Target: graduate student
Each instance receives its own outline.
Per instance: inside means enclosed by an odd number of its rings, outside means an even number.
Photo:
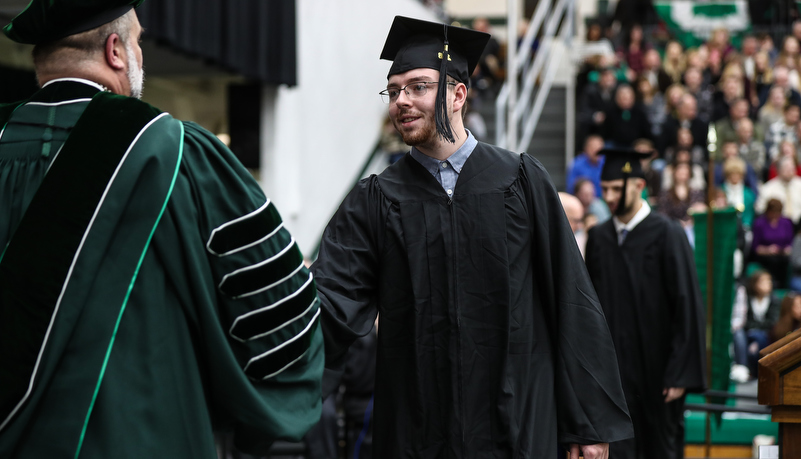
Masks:
[[[143,58],[139,43],[142,30],[134,10],[143,0],[35,0],[3,30],[12,41],[34,45],[34,65],[41,88],[30,100],[0,107],[0,386],[0,457],[20,459],[59,458],[217,458],[213,428],[231,433],[239,449],[263,456],[275,439],[299,439],[320,417],[320,386],[324,358],[315,285],[292,236],[283,227],[279,215],[250,174],[215,136],[194,123],[180,121],[137,99],[143,87]]]
[[[478,141],[464,128],[462,115],[470,76],[490,35],[484,33],[398,16],[391,28],[380,58],[392,61],[382,98],[389,104],[389,117],[412,150],[381,174],[364,179],[347,196],[325,230],[319,258],[312,267],[322,304],[327,367],[323,393],[335,386],[347,348],[357,338],[368,333],[380,311],[374,407],[374,456],[384,458],[556,458],[557,442],[567,446],[577,459],[580,448],[587,458],[607,458],[607,443],[631,437],[632,429],[621,388],[612,339],[556,191],[542,165],[528,154],[519,155]]]
[[[650,154],[622,150],[605,150],[606,159],[601,177],[602,194],[614,217],[589,231],[586,253],[586,264],[609,324],[619,362],[623,386],[635,431],[635,438],[610,444],[610,456],[616,459],[651,459],[683,457],[684,441],[683,405],[685,393],[701,391],[705,388],[704,329],[703,307],[691,247],[679,222],[653,211],[641,196],[645,182],[640,160]]]

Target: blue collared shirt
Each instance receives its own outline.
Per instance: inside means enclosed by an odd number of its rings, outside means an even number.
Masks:
[[[441,161],[426,155],[421,152],[414,147],[411,148],[411,156],[429,171],[437,180],[450,198],[453,195],[458,177],[465,163],[477,145],[478,142],[469,130],[465,130],[467,134],[467,139],[461,147],[449,157],[445,160]]]

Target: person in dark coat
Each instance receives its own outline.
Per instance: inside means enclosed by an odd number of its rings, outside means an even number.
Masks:
[[[690,129],[693,137],[693,145],[701,147],[705,153],[704,156],[708,157],[707,149],[708,127],[708,123],[703,122],[697,118],[697,102],[694,96],[690,94],[685,94],[682,97],[677,108],[677,117],[668,117],[665,121],[662,131],[662,137],[659,143],[659,151],[662,156],[667,148],[677,143],[677,136],[679,128],[685,128]]]
[[[389,115],[411,151],[383,172],[361,180],[347,196],[325,229],[318,258],[312,267],[323,307],[322,320],[327,355],[323,395],[336,386],[347,349],[356,338],[369,332],[379,312],[379,326],[374,403],[373,456],[383,458],[554,458],[560,442],[577,457],[580,448],[586,458],[606,458],[608,443],[631,437],[633,432],[623,394],[611,336],[555,188],[541,164],[527,154],[518,154],[478,141],[464,128],[461,113],[466,99],[468,79],[489,36],[480,32],[397,16],[380,57],[393,61],[382,96],[389,104]]]
[[[635,140],[642,139],[648,139],[652,138],[651,125],[645,112],[640,106],[635,104],[635,96],[633,88],[627,84],[622,84],[617,88],[615,96],[615,106],[606,116],[602,128],[602,136],[609,144],[619,148],[631,148]]]
[[[683,456],[684,425],[683,420],[685,392],[701,392],[705,386],[705,330],[704,311],[694,264],[693,254],[684,231],[679,223],[651,210],[641,195],[645,182],[640,160],[646,154],[616,150],[605,150],[606,160],[601,179],[603,196],[613,214],[613,218],[589,230],[586,252],[586,264],[609,324],[618,356],[625,395],[635,429],[635,438],[610,444],[610,457],[617,459],[672,459]]]

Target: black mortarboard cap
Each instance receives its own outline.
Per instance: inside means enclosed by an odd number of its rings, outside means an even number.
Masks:
[[[604,155],[605,159],[601,174],[601,180],[613,180],[630,178],[635,177],[645,179],[645,174],[642,168],[641,160],[648,158],[653,154],[650,152],[640,152],[630,149],[604,149],[599,152],[600,155]]]
[[[604,163],[601,174],[601,181],[607,181],[623,179],[623,186],[619,204],[616,210],[616,215],[623,215],[626,211],[625,200],[627,192],[627,178],[640,178],[645,179],[645,174],[642,168],[641,160],[648,158],[652,155],[652,152],[641,152],[631,149],[603,149],[598,153],[605,156]]]
[[[8,24],[3,29],[4,33],[13,41],[25,44],[41,44],[93,29],[117,19],[132,9],[137,7],[145,0],[32,0],[27,7]]]
[[[446,93],[447,95],[446,74],[469,86],[469,78],[476,66],[490,37],[487,33],[459,27],[400,16],[396,15],[379,58],[393,61],[387,77],[419,68],[430,68],[440,71],[435,117],[439,135],[453,143],[454,139],[447,113]]]

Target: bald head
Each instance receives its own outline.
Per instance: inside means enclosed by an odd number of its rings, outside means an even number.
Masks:
[[[559,197],[566,215],[570,224],[571,229],[574,233],[579,229],[582,222],[584,211],[584,207],[577,197],[564,192],[559,192]]]

